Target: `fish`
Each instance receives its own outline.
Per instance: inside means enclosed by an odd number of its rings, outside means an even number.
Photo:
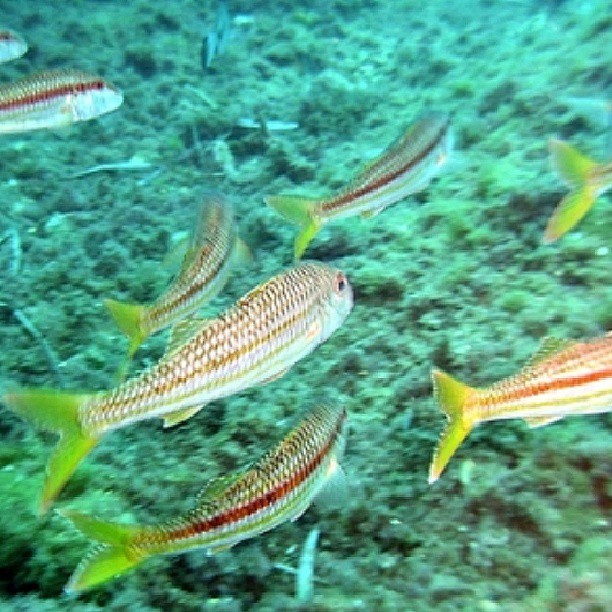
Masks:
[[[612,162],[598,163],[583,154],[567,142],[552,138],[549,142],[549,148],[552,165],[560,177],[572,190],[563,198],[554,211],[547,224],[543,238],[543,243],[548,244],[553,243],[578,224],[591,208],[598,197],[607,191],[612,187]]]
[[[448,114],[432,113],[425,116],[412,125],[380,156],[368,165],[343,189],[328,198],[312,198],[295,195],[269,195],[264,198],[265,202],[288,220],[298,225],[300,229],[294,244],[294,254],[296,259],[300,258],[322,226],[334,220],[359,215],[364,218],[374,216],[389,206],[425,188],[448,160],[453,147],[453,135]]]
[[[447,417],[448,422],[433,456],[429,471],[429,484],[436,481],[461,443],[475,426],[483,422],[505,419],[524,419],[531,428],[544,426],[569,416],[604,413],[612,410],[612,331],[603,336],[582,341],[548,338],[542,342],[537,352],[519,373],[504,379],[486,388],[473,388],[439,369],[431,370],[435,397]]]
[[[18,58],[25,54],[28,49],[28,45],[24,39],[20,35],[13,31],[8,29],[0,29],[0,63],[4,63]]]
[[[150,368],[109,390],[96,393],[74,394],[42,388],[8,390],[2,397],[4,405],[16,414],[46,430],[60,434],[59,442],[48,463],[39,510],[41,514],[48,509],[78,465],[105,433],[146,419],[163,418],[165,428],[175,425],[191,417],[210,402],[277,379],[331,336],[342,324],[353,307],[352,287],[342,271],[318,262],[305,262],[283,271],[255,288],[215,319],[191,321],[176,328],[166,354]]]
[[[229,276],[233,262],[238,256],[241,245],[236,234],[233,208],[230,202],[221,193],[213,192],[206,194],[200,207],[197,224],[192,235],[191,243],[184,257],[180,272],[164,293],[150,305],[126,303],[107,298],[104,302],[118,326],[131,339],[128,351],[130,358],[148,336],[157,331],[179,322],[191,315],[216,296],[224,286]]]
[[[61,127],[77,122],[89,120],[117,109],[123,103],[123,95],[118,89],[98,76],[94,76],[72,69],[62,69],[34,74],[14,82],[0,85],[0,133],[16,133],[39,129]]]
[[[75,593],[98,585],[135,567],[149,557],[161,554],[175,554],[201,548],[212,554],[268,531],[287,521],[295,521],[303,514],[320,491],[333,485],[334,480],[342,474],[340,464],[345,445],[347,413],[343,407],[320,406],[314,409],[274,448],[248,469],[210,481],[197,498],[193,508],[181,517],[150,525],[137,525],[104,521],[89,515],[70,510],[60,510],[83,534],[100,543],[80,562],[65,588],[67,593]]]

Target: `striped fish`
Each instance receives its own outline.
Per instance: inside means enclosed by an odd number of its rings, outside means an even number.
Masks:
[[[211,481],[199,496],[193,509],[182,517],[155,525],[141,526],[107,522],[73,511],[62,511],[85,535],[100,543],[80,563],[66,587],[66,592],[73,593],[95,586],[129,570],[151,556],[161,554],[173,554],[196,549],[205,549],[211,554],[267,531],[287,521],[299,518],[317,494],[340,469],[339,464],[344,448],[346,413],[343,408],[320,407],[314,410],[273,449],[249,469],[231,476]]]
[[[220,193],[208,193],[204,198],[200,210],[198,223],[193,234],[191,244],[184,258],[180,273],[164,293],[150,305],[130,304],[108,299],[105,303],[119,327],[130,339],[129,356],[133,354],[149,335],[161,329],[179,322],[192,314],[217,295],[226,283],[237,248],[238,241],[235,229],[233,208],[228,200]]]
[[[472,388],[435,368],[432,373],[434,393],[448,419],[448,423],[433,457],[429,473],[429,483],[435,482],[456,450],[474,426],[487,421],[518,418],[525,420],[530,427],[543,426],[568,416],[603,413],[612,410],[612,332],[604,336],[584,341],[568,341],[549,338],[543,342],[541,347],[521,372],[483,389]]]
[[[0,85],[0,133],[13,133],[45,128],[53,128],[91,119],[112,111],[119,107],[123,100],[122,93],[99,77],[90,75],[74,70],[57,70],[32,75],[15,82]]]
[[[4,63],[18,58],[25,54],[28,50],[28,46],[26,42],[19,34],[7,29],[0,29],[0,63]]]
[[[254,289],[218,318],[201,324],[184,336],[177,334],[166,355],[152,368],[106,392],[76,395],[42,389],[22,390],[4,394],[3,401],[8,408],[43,428],[60,434],[60,441],[48,464],[40,511],[48,508],[78,465],[105,432],[147,419],[160,417],[168,427],[191,417],[208,403],[282,376],[290,367],[328,339],[347,317],[352,307],[352,290],[344,274],[338,270],[319,263],[309,262],[289,269]]]
[[[294,248],[295,257],[299,259],[322,226],[334,220],[357,215],[368,218],[377,214],[389,206],[425,188],[448,159],[453,146],[453,140],[449,116],[436,113],[427,115],[412,126],[378,158],[371,163],[346,187],[331,197],[318,199],[289,195],[273,195],[265,197],[265,201],[283,216],[300,227]]]
[[[550,157],[553,167],[561,178],[572,190],[563,198],[554,211],[548,222],[543,239],[543,243],[552,243],[561,237],[576,225],[587,213],[600,195],[612,188],[612,162],[604,163],[597,163],[564,141],[553,139],[549,142]]]

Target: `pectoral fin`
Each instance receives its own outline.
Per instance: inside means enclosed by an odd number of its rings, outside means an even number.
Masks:
[[[178,411],[172,412],[168,414],[163,417],[164,424],[164,428],[172,427],[190,418],[198,412],[203,406],[199,406],[195,408],[183,409]]]
[[[556,416],[534,417],[530,417],[524,419],[527,424],[530,428],[535,428],[542,427],[557,421],[565,417],[562,415],[554,415]]]

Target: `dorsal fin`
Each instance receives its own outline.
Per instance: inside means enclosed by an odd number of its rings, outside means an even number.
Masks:
[[[547,337],[542,340],[539,347],[526,364],[526,367],[533,367],[541,363],[555,354],[565,349],[574,344],[574,341],[555,337]]]
[[[196,334],[202,331],[211,324],[211,320],[199,317],[190,317],[179,322],[173,326],[163,359],[166,360],[179,349]]]
[[[196,496],[195,501],[195,507],[199,508],[211,502],[215,499],[242,476],[244,472],[240,471],[241,472],[234,472],[224,476],[214,478],[209,481]]]

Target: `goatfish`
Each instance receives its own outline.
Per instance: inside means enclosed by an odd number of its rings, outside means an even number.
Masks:
[[[28,46],[25,40],[18,34],[13,31],[6,29],[0,29],[0,63],[4,63],[19,58],[27,52]]]
[[[316,199],[293,195],[269,195],[264,201],[287,219],[301,227],[293,245],[295,258],[299,259],[322,226],[334,220],[359,215],[364,218],[372,217],[391,205],[425,188],[448,159],[453,145],[453,139],[449,116],[433,112],[414,124],[380,156],[364,168],[349,185],[330,197]]]
[[[139,421],[160,417],[167,428],[188,419],[209,402],[279,378],[297,362],[326,340],[340,327],[352,308],[352,290],[346,276],[339,270],[314,261],[286,270],[251,291],[216,319],[183,325],[176,330],[166,353],[157,364],[108,391],[88,394],[69,394],[47,389],[24,389],[6,393],[2,401],[12,411],[42,428],[60,434],[60,440],[48,463],[40,508],[41,513],[46,511],[83,458],[90,452],[104,433]]]
[[[333,483],[334,476],[341,474],[340,461],[345,445],[346,413],[343,408],[319,407],[314,410],[277,445],[249,469],[225,477],[212,480],[199,495],[192,510],[179,518],[153,525],[142,526],[103,521],[75,511],[60,511],[85,535],[100,543],[80,562],[65,589],[69,594],[95,586],[129,570],[151,556],[161,554],[174,554],[196,549],[205,549],[210,555],[267,531],[289,520],[294,521],[302,515],[322,488]]]
[[[544,426],[568,416],[603,413],[612,410],[612,331],[604,336],[584,341],[575,341],[546,338],[536,353],[521,371],[486,388],[473,388],[438,369],[432,371],[434,395],[449,420],[433,457],[429,472],[429,483],[436,481],[454,453],[475,425],[483,422],[504,419],[523,418],[531,428]]]
[[[119,90],[99,77],[86,74],[76,70],[69,69],[44,72],[29,76],[14,82],[0,85],[0,133],[14,133],[46,128],[54,128],[92,119],[116,109],[122,104],[123,96]]]
[[[118,327],[130,338],[129,355],[131,357],[148,336],[161,329],[179,322],[195,312],[217,295],[226,283],[233,261],[240,246],[235,229],[233,208],[228,200],[220,193],[207,193],[199,210],[198,222],[192,235],[191,243],[184,257],[180,271],[176,278],[162,295],[150,305],[130,304],[110,299],[104,301]]]
[[[549,148],[552,165],[560,177],[571,189],[570,193],[563,198],[554,211],[547,224],[543,239],[543,243],[553,243],[576,225],[583,218],[593,205],[597,198],[612,187],[612,162],[598,163],[581,153],[568,143],[560,140],[552,139],[549,143]]]

